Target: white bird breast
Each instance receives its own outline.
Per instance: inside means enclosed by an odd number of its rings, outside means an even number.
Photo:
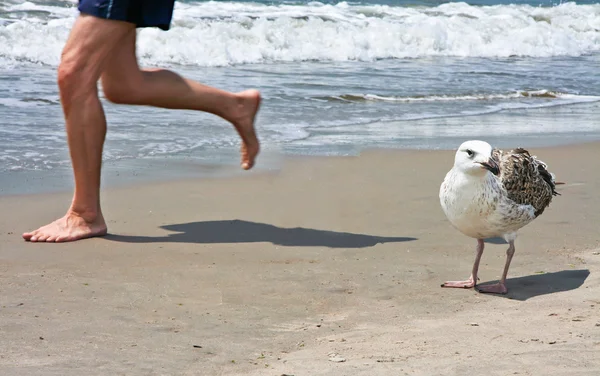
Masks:
[[[448,173],[440,188],[440,202],[443,210],[448,219],[455,228],[467,236],[480,239],[508,235],[529,222],[533,219],[533,209],[528,205],[519,205],[508,199],[497,178],[489,172],[482,178],[465,174],[452,169]]]

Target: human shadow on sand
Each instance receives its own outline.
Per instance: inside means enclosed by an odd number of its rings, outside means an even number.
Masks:
[[[288,246],[321,246],[333,248],[359,248],[370,247],[380,243],[413,241],[418,239],[411,237],[384,237],[360,234],[303,228],[283,228],[268,224],[239,220],[220,220],[218,221],[205,221],[161,226],[161,228],[175,233],[164,236],[137,236],[110,234],[105,236],[107,240],[130,243],[143,243],[166,242],[207,244],[212,243],[239,243],[270,242],[277,245]]]
[[[584,282],[591,272],[587,269],[581,269],[579,270],[564,270],[556,272],[537,274],[521,277],[507,279],[506,282],[508,293],[504,295],[496,294],[489,294],[495,296],[522,301],[538,296],[555,293],[573,290],[579,288]],[[479,284],[478,286],[497,283],[497,280]]]

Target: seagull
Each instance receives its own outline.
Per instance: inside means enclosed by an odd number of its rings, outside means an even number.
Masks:
[[[555,189],[557,183],[544,162],[531,155],[526,149],[518,148],[507,152],[494,148],[486,142],[477,140],[463,142],[456,152],[453,168],[447,173],[440,187],[439,196],[442,209],[453,227],[465,235],[477,239],[476,256],[471,275],[467,281],[446,281],[441,287],[468,288],[476,288],[479,292],[486,293],[507,294],[505,283],[508,271],[515,249],[514,242],[517,235],[517,231],[541,215],[550,204],[554,195],[560,195]],[[509,245],[503,273],[499,283],[477,287],[477,275],[480,261],[484,248],[484,238],[503,237]]]

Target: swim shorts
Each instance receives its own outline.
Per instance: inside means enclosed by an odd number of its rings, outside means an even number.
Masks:
[[[138,27],[157,27],[163,30],[169,30],[171,22],[175,0],[79,0],[78,10],[82,13],[105,19],[129,22],[134,24]]]

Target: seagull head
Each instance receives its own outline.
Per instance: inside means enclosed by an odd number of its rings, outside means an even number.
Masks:
[[[492,146],[486,142],[477,140],[470,140],[461,144],[456,153],[455,156],[454,168],[457,169],[465,174],[484,177],[489,172],[495,175],[499,175],[499,169],[498,162],[492,158]]]

